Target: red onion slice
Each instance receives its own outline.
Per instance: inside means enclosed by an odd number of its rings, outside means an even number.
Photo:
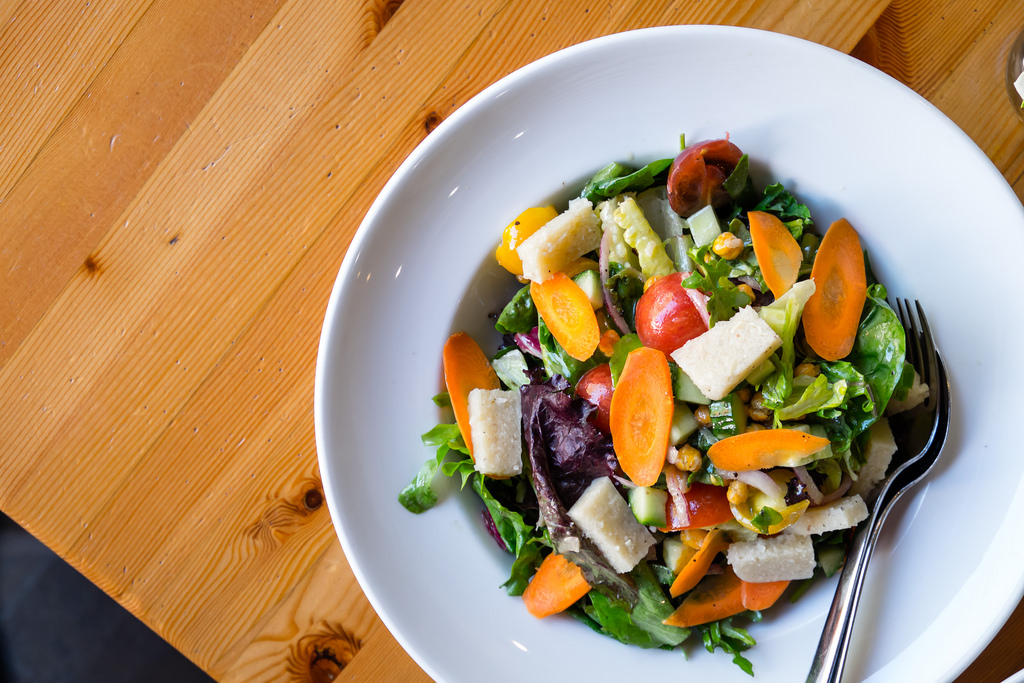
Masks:
[[[735,472],[735,479],[740,481],[763,492],[772,499],[784,499],[785,495],[785,490],[767,473],[761,470],[753,470],[749,471]]]
[[[686,476],[671,469],[666,469],[666,481],[667,487],[675,512],[675,516],[679,526],[684,527],[689,525],[689,515],[688,508],[686,504],[685,495],[689,489],[689,484]]]
[[[847,474],[845,474],[839,486],[832,492],[823,496],[820,504],[825,504],[831,502],[840,498],[848,492],[852,485],[852,478]]]
[[[599,249],[599,270],[605,309],[615,326],[622,335],[630,334],[630,329],[618,308],[613,301],[607,285],[610,274],[610,262],[609,258],[610,246],[610,231],[604,230]]]
[[[804,466],[793,467],[794,472],[804,488],[810,500],[813,505],[820,505],[823,499],[823,495],[811,475]]]

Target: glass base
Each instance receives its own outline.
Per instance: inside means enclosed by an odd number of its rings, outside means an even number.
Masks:
[[[1006,87],[1009,98],[1018,116],[1024,121],[1024,109],[1022,109],[1022,99],[1021,90],[1024,90],[1024,32],[1021,32],[1011,46],[1007,60],[1006,71]]]

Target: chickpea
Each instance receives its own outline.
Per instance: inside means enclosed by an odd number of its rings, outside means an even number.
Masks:
[[[720,257],[727,260],[733,260],[739,257],[743,250],[743,242],[732,232],[727,231],[718,235],[713,241],[711,250]]]
[[[727,500],[734,505],[739,505],[746,501],[749,493],[749,489],[747,484],[738,480],[732,480],[729,484],[727,490]]]
[[[771,410],[764,402],[763,393],[757,392],[751,399],[748,405],[748,414],[751,419],[757,422],[767,422],[771,417]]]
[[[710,409],[706,406],[701,405],[693,411],[695,419],[700,426],[708,428],[712,425],[711,420]]]
[[[798,376],[817,377],[820,373],[820,369],[818,365],[813,363],[801,363],[794,368],[794,375]]]
[[[692,472],[699,470],[703,463],[703,457],[700,451],[691,445],[687,444],[678,449],[676,457],[676,466],[680,469],[685,471]]]

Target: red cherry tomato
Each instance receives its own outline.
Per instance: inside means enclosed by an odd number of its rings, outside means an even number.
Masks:
[[[688,274],[676,272],[656,280],[639,299],[635,311],[635,322],[637,333],[644,346],[660,350],[667,355],[680,348],[687,342],[709,330],[705,296],[698,291],[684,288],[681,283]]]
[[[726,138],[697,143],[686,148],[677,155],[670,168],[667,183],[668,198],[672,209],[683,216],[688,217],[708,204],[717,207],[727,203],[730,198],[728,194],[721,186],[742,158],[742,151]]]
[[[727,487],[698,483],[693,483],[683,498],[682,503],[689,514],[689,520],[681,520],[673,500],[670,496],[666,508],[666,514],[667,524],[663,531],[677,531],[689,529],[708,527],[728,521],[734,518],[726,495]]]
[[[611,400],[613,390],[610,366],[607,362],[596,366],[587,371],[578,381],[576,388],[576,393],[585,400],[597,407],[597,411],[591,415],[590,419],[598,429],[605,433],[610,433],[610,425],[609,421]]]

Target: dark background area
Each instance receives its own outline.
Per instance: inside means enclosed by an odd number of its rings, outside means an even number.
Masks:
[[[213,680],[116,602],[9,518],[0,515],[0,683],[93,683],[150,682],[209,683]]]

